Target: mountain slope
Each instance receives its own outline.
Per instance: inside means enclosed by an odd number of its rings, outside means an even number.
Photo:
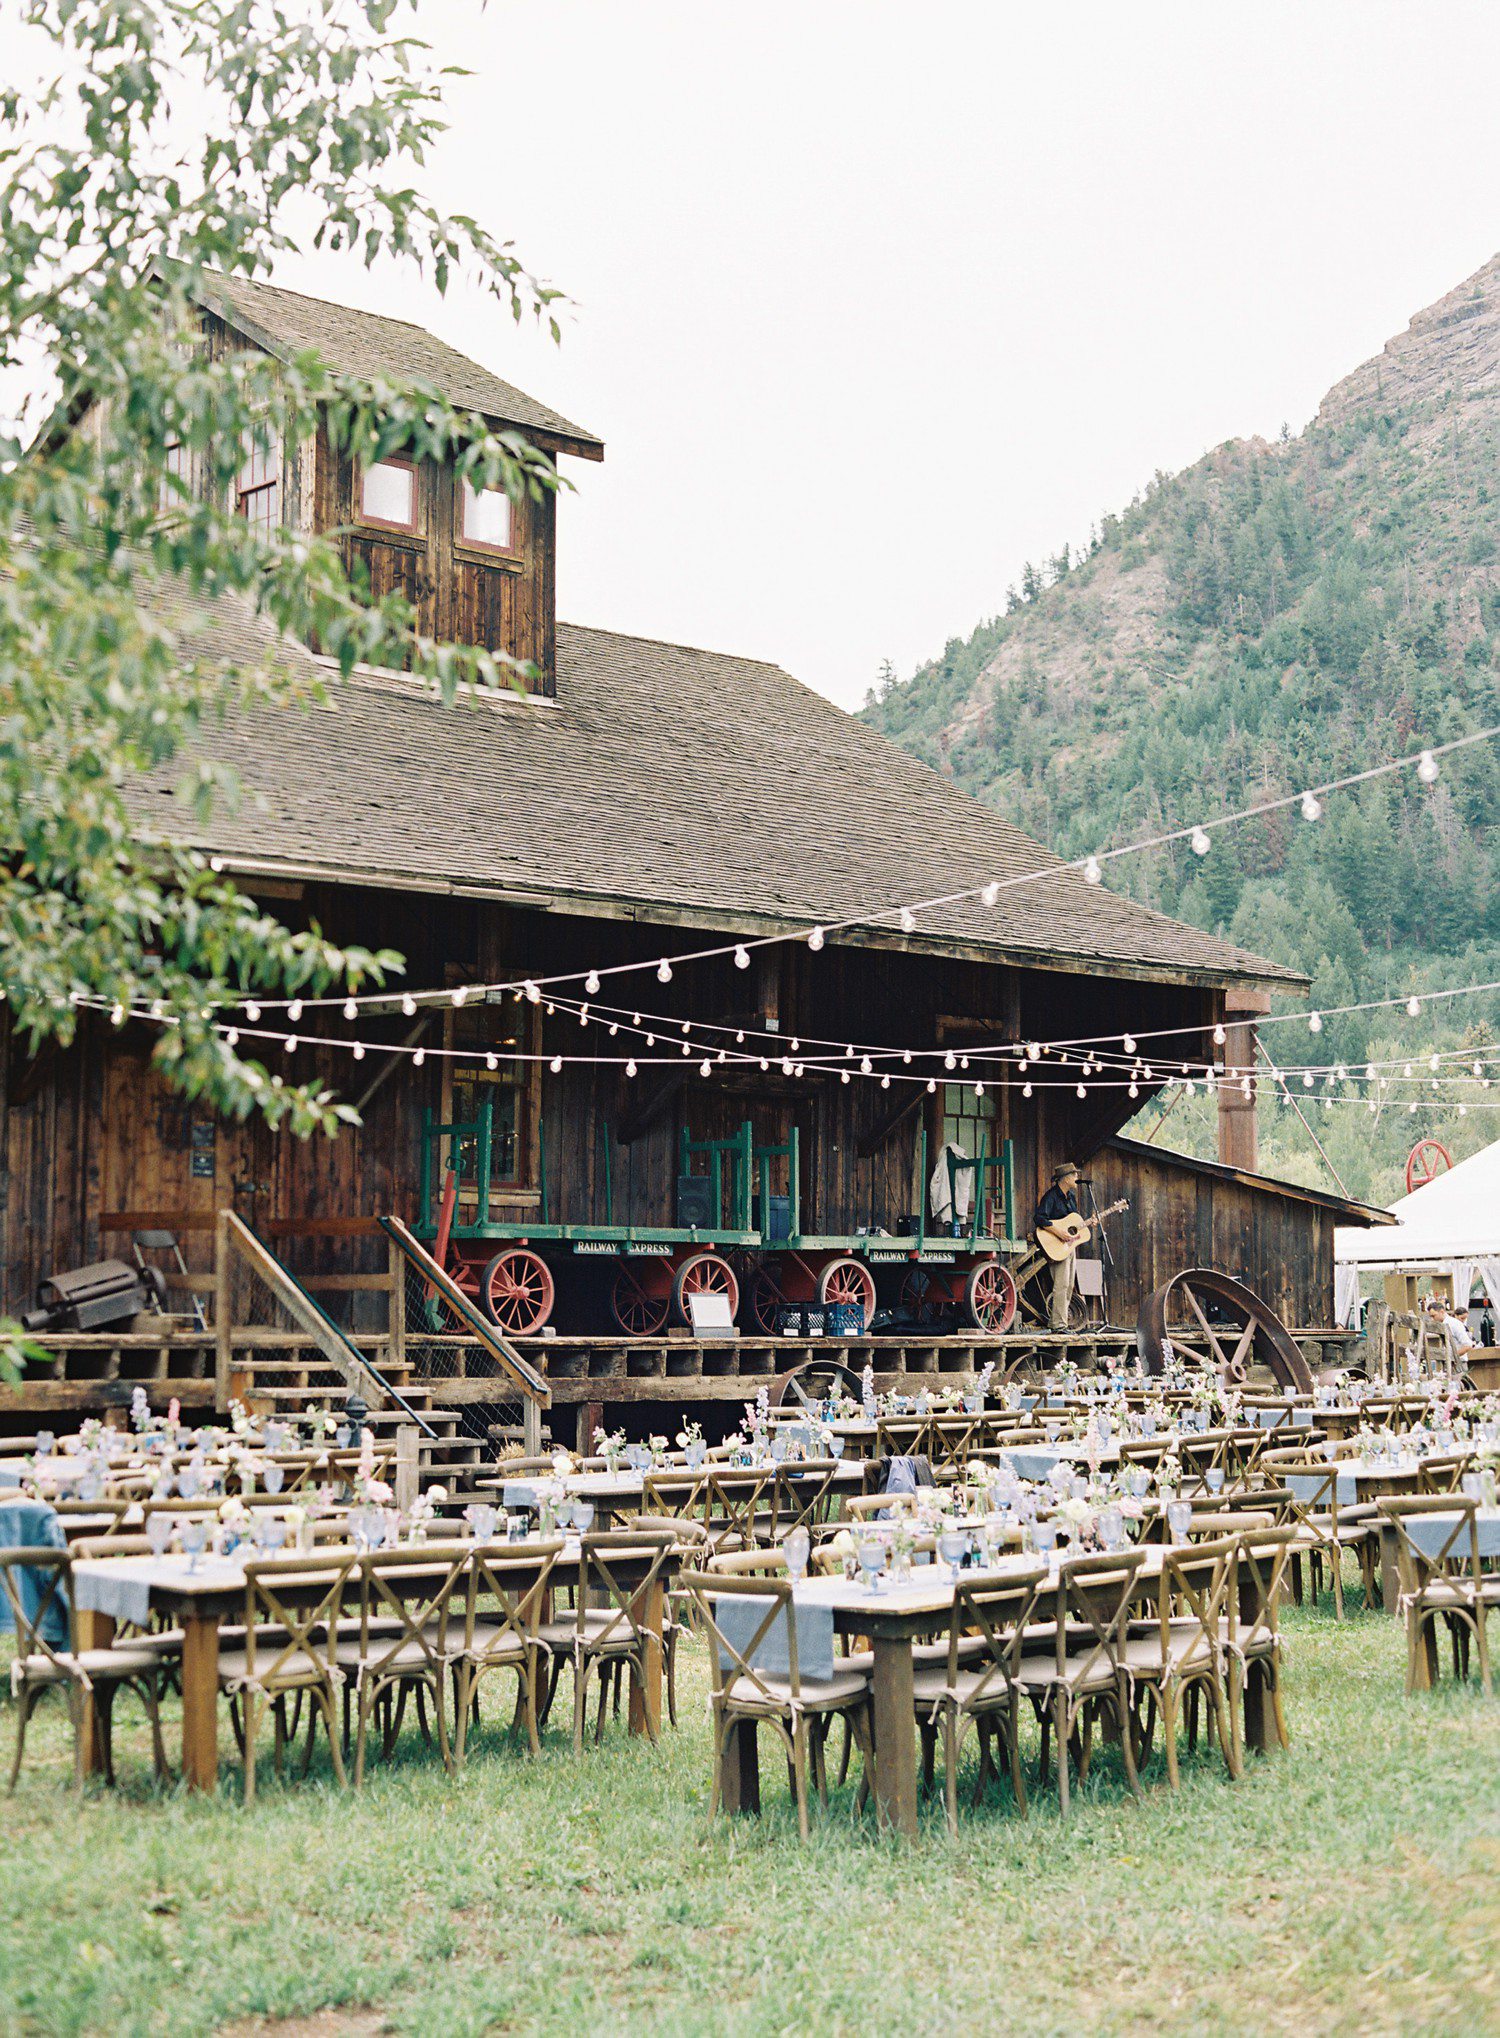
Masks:
[[[1277,796],[1500,719],[1500,260],[1498,256],[1332,389],[1301,436],[1229,441],[1177,476],[1160,476],[1122,515],[1106,517],[1087,556],[1028,569],[1004,612],[866,706],[868,719],[1068,856]],[[1110,880],[1158,907],[1309,972],[1323,1006],[1500,975],[1500,754],[1485,745],[1448,762],[1430,794],[1406,776],[1334,797],[1315,826],[1284,814],[1224,831],[1203,860],[1180,848],[1116,863]],[[1471,998],[1411,1021],[1382,1015],[1329,1024],[1316,1058],[1346,1059],[1500,1040],[1500,1002]],[[1363,1106],[1331,1106],[1316,1127],[1354,1192],[1395,1194],[1398,1158],[1434,1114],[1383,1111],[1373,1126]],[[1436,1127],[1465,1151],[1500,1133],[1491,1095],[1454,1098]],[[1322,1165],[1289,1113],[1268,1134],[1275,1163],[1312,1180]],[[1309,1059],[1300,1026],[1268,1031],[1283,1060]],[[1200,1146],[1211,1136],[1206,1119],[1187,1135]]]

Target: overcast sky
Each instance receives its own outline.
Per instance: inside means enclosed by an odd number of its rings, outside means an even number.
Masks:
[[[1227,437],[1305,424],[1325,388],[1500,247],[1500,7],[1489,0],[1013,4],[807,0],[661,5],[638,0],[422,0],[421,23],[443,57],[475,72],[451,91],[452,132],[434,168],[436,195],[477,215],[576,301],[561,350],[482,306],[328,260],[287,262],[278,280],[417,319],[606,440],[606,464],[568,463],[579,493],[561,505],[560,612],[568,619],[773,659],[842,703],[857,703],[885,657],[903,674],[1000,606],[1022,563],[1085,537],[1097,515]]]

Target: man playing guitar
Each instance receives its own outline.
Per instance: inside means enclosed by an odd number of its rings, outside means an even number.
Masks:
[[[1037,1202],[1035,1218],[1038,1244],[1054,1265],[1048,1327],[1054,1330],[1066,1330],[1073,1294],[1078,1246],[1086,1240],[1093,1225],[1125,1205],[1123,1200],[1087,1220],[1079,1214],[1076,1192],[1079,1177],[1076,1165],[1067,1161],[1053,1170],[1053,1187]]]

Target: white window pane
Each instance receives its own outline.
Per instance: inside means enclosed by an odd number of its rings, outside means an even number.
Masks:
[[[411,526],[414,520],[414,470],[391,462],[378,462],[366,468],[363,473],[361,505],[365,517],[392,524]]]
[[[512,505],[510,497],[501,489],[477,490],[465,479],[463,483],[463,536],[472,542],[509,550],[512,544]]]

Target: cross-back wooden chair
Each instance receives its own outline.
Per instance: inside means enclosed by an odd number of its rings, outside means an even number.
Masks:
[[[709,1818],[715,1818],[722,1798],[724,1773],[733,1736],[769,1723],[786,1748],[802,1840],[809,1838],[807,1783],[810,1768],[820,1796],[826,1803],[826,1768],[822,1749],[833,1718],[844,1717],[869,1769],[873,1758],[869,1671],[849,1667],[834,1657],[832,1617],[825,1609],[798,1609],[790,1582],[776,1577],[687,1572],[680,1581],[692,1595],[710,1647],[714,1769]],[[816,1653],[807,1658],[809,1641]]]
[[[971,1728],[979,1732],[981,1757],[974,1793],[976,1803],[990,1773],[996,1773],[990,1750],[991,1735],[999,1734],[1018,1810],[1026,1814],[1027,1800],[1019,1750],[1020,1666],[1024,1654],[1038,1648],[1045,1614],[1055,1612],[1056,1584],[1046,1563],[1040,1563],[997,1579],[984,1579],[956,1586],[947,1637],[939,1661],[923,1663],[914,1674],[914,1697],[917,1716],[924,1730],[941,1729],[944,1748],[946,1817],[950,1833],[957,1835],[957,1771],[963,1743]]]
[[[84,1789],[89,1757],[88,1737],[90,1718],[98,1757],[107,1783],[113,1783],[112,1721],[114,1702],[122,1685],[140,1696],[152,1730],[154,1768],[159,1781],[166,1777],[166,1764],[160,1724],[159,1689],[164,1666],[160,1651],[122,1641],[105,1648],[80,1648],[70,1552],[45,1546],[0,1549],[0,1583],[14,1624],[15,1648],[10,1680],[16,1704],[16,1738],[8,1789],[13,1792],[20,1772],[28,1723],[41,1697],[50,1689],[63,1692],[73,1729],[75,1780],[80,1793]]]
[[[1382,1497],[1376,1507],[1397,1531],[1401,1603],[1407,1630],[1407,1691],[1427,1690],[1435,1682],[1439,1663],[1438,1634],[1440,1625],[1448,1628],[1455,1679],[1467,1675],[1471,1641],[1477,1653],[1480,1681],[1486,1694],[1492,1689],[1486,1618],[1500,1603],[1500,1577],[1484,1568],[1485,1551],[1481,1544],[1478,1501],[1464,1494]]]
[[[1207,1694],[1226,1767],[1233,1773],[1233,1758],[1222,1683],[1222,1639],[1235,1577],[1236,1537],[1223,1534],[1189,1548],[1174,1546],[1164,1551],[1154,1621],[1137,1623],[1127,1644],[1126,1662],[1135,1696],[1148,1695],[1160,1714],[1168,1782],[1174,1790],[1179,1785],[1178,1728],[1185,1714],[1190,1747],[1196,1743],[1199,1696]],[[1144,1742],[1136,1760],[1144,1762],[1149,1743]]]
[[[1283,1750],[1291,1745],[1281,1698],[1279,1611],[1297,1535],[1296,1525],[1285,1523],[1272,1528],[1254,1528],[1236,1536],[1233,1583],[1226,1601],[1222,1640],[1223,1662],[1228,1681],[1231,1773],[1237,1777],[1244,1773],[1245,1712],[1248,1706],[1270,1704],[1274,1728]]]
[[[777,1467],[771,1482],[767,1539],[773,1544],[798,1527],[806,1528],[811,1535],[827,1524],[839,1497],[838,1478],[841,1462],[831,1459],[802,1461]]]
[[[309,1725],[303,1771],[310,1763],[316,1721],[321,1716],[327,1733],[334,1772],[341,1785],[345,1780],[335,1700],[343,1677],[336,1659],[339,1618],[359,1561],[352,1554],[254,1559],[245,1566],[246,1591],[243,1642],[237,1647],[219,1650],[220,1687],[241,1705],[245,1803],[254,1801],[256,1782],[256,1742],[260,1716],[268,1706],[273,1714],[276,1764],[279,1774],[286,1736],[285,1700],[300,1695],[309,1700]]]
[[[1045,1779],[1049,1727],[1056,1737],[1060,1810],[1066,1817],[1069,1806],[1069,1748],[1075,1725],[1084,1727],[1080,1756],[1080,1785],[1087,1777],[1091,1715],[1100,1710],[1113,1714],[1118,1725],[1127,1783],[1133,1794],[1140,1796],[1131,1729],[1127,1652],[1132,1617],[1142,1597],[1142,1573],[1149,1556],[1143,1549],[1064,1560],[1058,1567],[1053,1651],[1025,1655],[1016,1668],[1016,1685],[1035,1704],[1042,1727],[1042,1766]]]
[[[477,1692],[481,1679],[499,1670],[516,1673],[517,1701],[514,1724],[524,1724],[532,1754],[539,1754],[538,1709],[544,1651],[539,1630],[548,1602],[554,1565],[565,1545],[560,1538],[529,1546],[523,1555],[504,1541],[476,1546],[468,1563],[462,1647],[453,1664],[455,1683],[454,1765],[464,1763],[469,1720],[477,1715]]]
[[[670,1532],[632,1529],[586,1535],[582,1538],[577,1604],[570,1616],[542,1624],[539,1637],[551,1654],[552,1666],[542,1719],[549,1713],[563,1662],[571,1662],[574,1678],[574,1751],[582,1751],[590,1675],[596,1670],[601,1674],[595,1741],[601,1741],[609,1686],[628,1672],[635,1689],[644,1689],[647,1651],[661,1643],[660,1633],[647,1622],[647,1611],[659,1586],[665,1599],[666,1576],[675,1560],[676,1540]],[[643,1705],[642,1716],[651,1740],[657,1738],[648,1710]],[[634,1576],[644,1556],[645,1574]]]
[[[445,1684],[451,1666],[463,1647],[464,1617],[454,1606],[466,1590],[464,1582],[470,1554],[468,1546],[449,1544],[370,1552],[356,1559],[360,1590],[358,1630],[338,1640],[336,1658],[346,1680],[346,1721],[351,1702],[356,1720],[354,1785],[362,1786],[370,1725],[378,1705],[385,1715],[382,1755],[388,1760],[399,1734],[407,1695],[415,1689],[424,1733],[426,1695],[432,1695],[441,1760],[450,1771],[454,1764],[446,1724]]]
[[[1377,1516],[1372,1503],[1359,1504],[1339,1499],[1339,1461],[1316,1458],[1284,1461],[1276,1467],[1277,1476],[1290,1495],[1290,1515],[1298,1531],[1293,1550],[1292,1576],[1294,1593],[1301,1602],[1301,1562],[1307,1560],[1312,1596],[1318,1596],[1321,1563],[1326,1561],[1330,1572],[1337,1620],[1345,1619],[1342,1562],[1345,1551],[1353,1551],[1359,1564],[1367,1608],[1377,1598],[1378,1570]]]

